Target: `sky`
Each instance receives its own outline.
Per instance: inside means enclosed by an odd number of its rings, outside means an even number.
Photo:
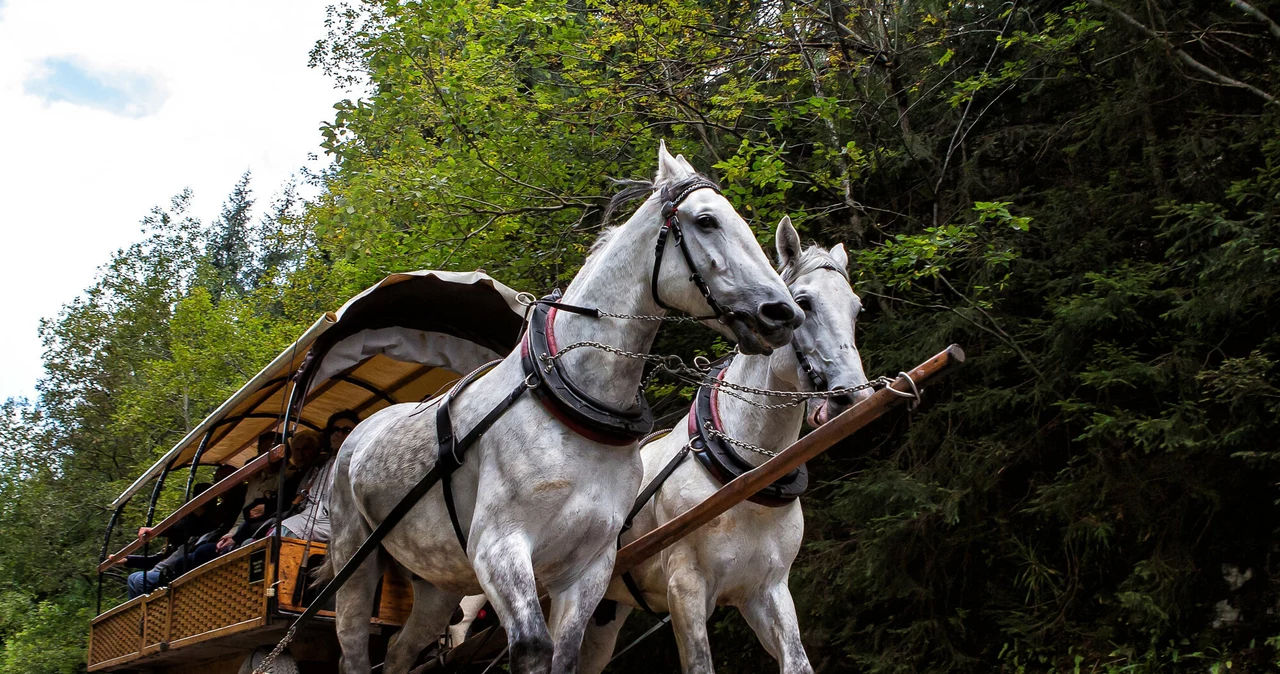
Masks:
[[[141,238],[139,223],[153,206],[164,205],[185,187],[194,190],[195,213],[205,222],[214,219],[239,176],[252,170],[255,198],[264,206],[304,166],[317,169],[324,165],[318,126],[332,117],[334,103],[348,96],[320,71],[307,67],[310,48],[324,35],[325,9],[332,0],[224,0],[220,2],[63,0],[0,0],[0,221],[0,286],[5,320],[0,321],[0,399],[33,395],[42,370],[38,325],[89,286],[111,253]]]

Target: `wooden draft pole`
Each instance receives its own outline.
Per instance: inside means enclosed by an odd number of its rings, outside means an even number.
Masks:
[[[958,346],[953,344],[909,372],[906,377],[900,375],[890,386],[898,392],[882,389],[797,441],[763,464],[731,481],[706,500],[620,549],[616,557],[614,573],[619,575],[652,556],[714,519],[804,463],[814,458],[913,395],[913,388],[923,388],[965,361],[964,351]]]

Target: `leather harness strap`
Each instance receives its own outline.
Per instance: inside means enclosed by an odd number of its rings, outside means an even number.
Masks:
[[[688,443],[680,448],[670,461],[659,471],[646,487],[642,490],[626,518],[619,534],[618,547],[622,547],[621,536],[633,526],[634,519],[689,454],[690,448]],[[621,573],[621,580],[628,591],[641,609],[653,615],[658,615],[647,603],[630,570]],[[670,429],[653,434],[646,438],[641,447],[670,433]]]
[[[724,309],[714,298],[694,261],[685,239],[678,218],[678,206],[693,192],[702,189],[710,189],[721,195],[720,186],[699,175],[695,175],[685,180],[663,188],[661,196],[663,202],[662,211],[663,224],[656,240],[654,267],[651,277],[651,293],[653,300],[662,308],[672,312],[679,311],[662,300],[658,290],[660,270],[668,237],[673,238],[682,254],[691,273],[690,279],[701,293],[713,313],[709,316],[700,318],[716,318],[722,321],[733,312]]]
[[[502,361],[493,361],[472,372],[461,380],[448,392],[437,408],[436,425],[438,445],[436,467],[441,469],[441,481],[445,505],[454,531],[464,551],[467,549],[467,538],[460,523],[452,490],[451,476],[462,464],[467,450],[486,431],[514,404],[527,388],[523,381],[492,409],[460,440],[455,438],[449,404],[454,396]]]

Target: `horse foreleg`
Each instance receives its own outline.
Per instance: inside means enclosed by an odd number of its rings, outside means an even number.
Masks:
[[[714,670],[706,625],[709,616],[714,607],[704,578],[689,564],[680,564],[668,582],[667,597],[683,671],[687,674],[711,674]]]
[[[616,648],[616,642],[621,629],[632,608],[622,603],[617,603],[612,619],[604,625],[597,624],[593,616],[588,622],[583,640],[579,670],[581,674],[600,674],[608,664]]]
[[[530,551],[520,536],[511,536],[491,543],[482,540],[472,543],[477,551],[473,563],[479,581],[500,619],[507,633],[511,657],[511,671],[517,674],[547,674],[551,669],[553,649],[538,597]]]
[[[785,583],[780,583],[767,588],[740,607],[740,611],[767,651],[778,660],[781,674],[812,674],[813,670],[809,662],[801,641],[797,617],[792,598]]]
[[[401,629],[390,641],[383,669],[384,674],[402,674],[409,671],[423,649],[444,631],[451,616],[462,596],[447,592],[424,580],[415,577],[412,581],[413,591],[413,604],[411,614]]]
[[[575,674],[578,670],[584,632],[609,583],[612,574],[614,555],[608,554],[597,557],[575,581],[566,587],[551,589],[550,627],[554,644],[554,653],[552,671],[556,674]]]

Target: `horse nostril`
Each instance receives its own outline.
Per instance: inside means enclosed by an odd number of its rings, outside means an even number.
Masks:
[[[831,396],[830,401],[842,408],[850,406],[854,403],[854,398],[852,394],[843,394],[841,395],[837,395]]]
[[[786,302],[770,302],[761,305],[758,311],[758,316],[762,322],[772,325],[787,325],[791,327],[798,327],[799,323],[796,320],[799,316],[790,303]]]

